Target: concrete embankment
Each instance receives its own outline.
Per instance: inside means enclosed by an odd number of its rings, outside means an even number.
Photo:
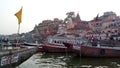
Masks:
[[[22,48],[20,49],[16,49],[4,50],[0,50],[0,68],[13,68],[19,65],[23,62],[29,58],[35,53],[37,52],[37,49],[35,48]]]

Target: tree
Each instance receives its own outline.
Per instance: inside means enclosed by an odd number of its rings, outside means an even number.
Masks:
[[[72,20],[75,16],[74,12],[67,12],[66,14],[67,16],[64,20],[65,24],[66,22],[67,21],[70,19]]]
[[[75,17],[75,16],[74,12],[68,12],[67,14],[66,12],[67,18],[71,18]]]

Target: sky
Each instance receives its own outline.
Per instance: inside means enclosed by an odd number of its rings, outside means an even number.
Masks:
[[[104,12],[111,11],[115,12],[119,17],[120,13],[120,7],[119,9],[120,4],[120,0],[0,0],[0,34],[8,35],[11,34],[17,33],[18,29],[18,20],[16,16],[14,14],[19,11],[21,7],[23,7],[22,14],[22,23],[20,25],[20,33],[25,33],[30,31],[34,29],[35,25],[37,25],[43,21],[48,19],[53,20],[55,18],[63,19],[66,18],[66,13],[71,11],[75,12],[75,14],[79,13],[81,20],[85,20],[88,21],[93,19],[99,12],[99,17],[101,14],[102,16]]]

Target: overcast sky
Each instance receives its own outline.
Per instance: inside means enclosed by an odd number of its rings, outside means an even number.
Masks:
[[[37,25],[44,20],[49,19],[53,20],[55,18],[64,19],[66,17],[66,13],[74,10],[75,14],[79,13],[82,20],[84,20],[88,21],[92,19],[99,13],[99,15],[103,15],[103,12],[110,11],[116,12],[116,13],[119,17],[120,13],[120,0],[0,0],[0,34],[10,34],[17,33],[18,27],[18,21],[15,15],[14,17],[14,14],[20,10],[21,6],[23,6],[22,22],[21,24],[20,33],[32,31],[36,23]]]

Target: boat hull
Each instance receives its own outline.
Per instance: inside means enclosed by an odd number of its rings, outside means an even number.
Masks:
[[[103,47],[99,47],[85,46],[80,46],[80,52],[79,50],[80,53],[79,54],[83,57],[120,57],[120,49],[116,49],[111,47],[107,48]]]
[[[43,46],[39,46],[37,47],[36,47],[38,52],[44,52]]]
[[[64,52],[63,53],[67,52],[71,52],[71,49],[68,49],[67,47],[60,45],[52,44],[48,43],[44,43],[43,48],[45,52],[57,53],[61,52],[60,53]]]
[[[70,43],[64,43],[64,46],[68,47],[66,48],[69,49],[73,52],[77,54],[75,55],[81,55],[80,52],[81,54],[80,50],[80,46],[77,45],[77,46]]]
[[[120,57],[120,47],[115,47],[101,46],[102,47],[98,46],[100,47],[96,46],[90,46],[80,45],[66,44],[64,45],[69,49],[71,49],[74,53],[75,51],[76,55],[78,55],[82,57]]]

